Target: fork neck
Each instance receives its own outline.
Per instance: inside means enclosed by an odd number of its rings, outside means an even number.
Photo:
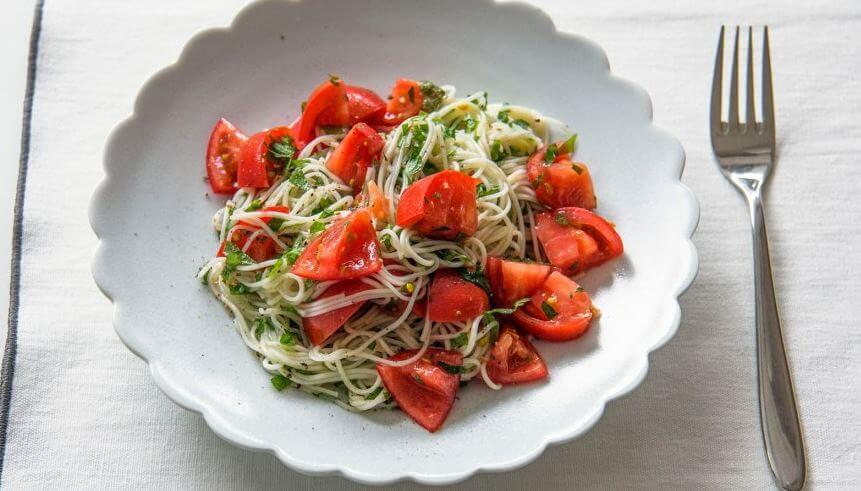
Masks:
[[[741,191],[751,206],[757,204],[761,201],[763,189],[768,170],[767,166],[752,165],[741,168],[732,169],[725,174],[733,185]]]

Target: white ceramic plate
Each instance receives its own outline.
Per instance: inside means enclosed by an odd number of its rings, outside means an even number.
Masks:
[[[450,0],[406,4],[395,0],[348,2],[324,0],[299,2],[263,1],[245,8],[229,28],[205,31],[191,40],[178,61],[151,79],[138,96],[134,114],[112,134],[106,149],[106,178],[96,193],[91,210],[92,226],[101,240],[94,262],[95,281],[114,302],[116,331],[129,348],[148,362],[157,385],[179,405],[202,414],[215,433],[240,446],[272,452],[290,467],[308,474],[338,473],[363,483],[384,483],[406,478],[433,484],[453,483],[479,471],[511,470],[534,459],[550,444],[572,439],[596,423],[606,403],[636,387],[647,371],[647,355],[673,335],[681,319],[677,298],[694,278],[698,263],[690,238],[698,218],[697,201],[679,181],[685,156],[679,142],[651,124],[651,99],[638,87],[611,76],[604,52],[589,40],[556,32],[550,19],[539,10],[519,4]],[[492,391],[476,382],[463,391],[442,431],[431,435],[396,410],[354,414],[300,392],[274,392],[264,371],[239,338],[223,308],[193,276],[217,246],[209,219],[222,200],[206,197],[203,156],[212,123],[222,116],[247,130],[289,123],[308,92],[329,72],[384,94],[399,75],[454,84],[462,95],[486,88],[492,101],[525,104],[564,121],[579,134],[577,158],[590,164],[600,204],[599,212],[615,221],[626,245],[626,256],[591,272],[583,282],[604,314],[583,339],[565,344],[539,343],[551,372],[550,382]]]

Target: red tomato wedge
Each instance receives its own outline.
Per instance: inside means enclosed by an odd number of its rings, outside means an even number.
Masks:
[[[589,170],[585,164],[572,162],[567,153],[561,153],[550,163],[546,162],[547,146],[544,146],[531,155],[527,163],[527,177],[535,190],[537,199],[543,204],[551,208],[567,207],[571,206],[592,209],[596,207],[597,203]]]
[[[355,124],[361,122],[371,123],[380,119],[385,112],[386,107],[386,103],[381,97],[371,90],[362,87],[346,85],[345,87],[350,124]],[[339,126],[344,124],[339,119],[340,117],[333,108],[328,108],[322,112],[318,118],[318,124],[325,125]]]
[[[246,254],[256,262],[266,261],[274,256],[278,249],[276,244],[268,235],[262,234],[257,234],[251,244],[245,249],[248,240],[252,233],[243,229],[233,230],[228,239],[235,244],[240,250],[245,250]],[[222,257],[225,255],[224,251],[226,242],[222,242],[217,252],[217,257]]]
[[[376,273],[384,266],[380,254],[380,248],[375,230],[372,224],[370,212],[366,209],[360,209],[343,218],[330,224],[327,229],[311,242],[299,257],[293,267],[292,272],[300,277],[321,281],[359,278]]]
[[[269,147],[272,142],[280,140],[286,136],[293,137],[290,127],[283,126],[269,129],[255,134],[247,140],[241,148],[237,179],[238,187],[245,187],[264,188],[270,186],[270,180],[280,169],[280,164],[274,162],[268,158]]]
[[[551,271],[550,266],[536,263],[528,263],[506,260],[496,257],[489,257],[487,261],[486,272],[494,298],[494,303],[503,307],[509,307],[519,299],[530,297],[545,281]]]
[[[370,210],[374,218],[379,221],[388,221],[389,211],[389,199],[383,194],[376,182],[372,181],[368,183],[367,206]]]
[[[360,301],[332,311],[302,319],[303,328],[309,340],[315,345],[320,346],[339,329],[353,315],[364,305],[366,301]],[[327,298],[339,295],[349,296],[371,288],[373,288],[359,280],[349,280],[336,283],[327,289],[318,299]]]
[[[473,319],[489,309],[489,300],[486,292],[475,284],[464,279],[460,273],[453,269],[442,269],[435,272],[428,294],[428,306],[427,311],[429,319],[436,322],[461,322]]]
[[[553,341],[565,341],[577,338],[587,331],[593,315],[593,309],[590,297],[578,284],[558,271],[553,271],[524,307],[514,312],[513,317],[517,324],[526,332],[544,340]]]
[[[454,403],[461,377],[459,373],[452,373],[446,368],[463,366],[463,355],[459,352],[429,348],[418,361],[410,365],[398,367],[377,363],[376,367],[384,385],[401,409],[417,423],[429,431],[434,432],[442,426]],[[401,351],[388,360],[399,361],[407,359],[417,354],[416,350]]]
[[[315,136],[315,130],[319,122],[320,117],[325,111],[327,124],[342,126],[350,125],[350,118],[345,83],[336,77],[332,77],[317,87],[309,96],[300,118],[293,126],[295,139],[300,148],[308,144]]]
[[[358,123],[349,131],[330,156],[326,164],[327,168],[340,178],[344,183],[351,186],[356,193],[362,189],[367,171],[373,160],[377,158],[384,145],[384,140],[377,132],[365,123]]]
[[[548,371],[545,363],[531,343],[523,337],[512,326],[504,326],[492,348],[490,358],[486,366],[488,376],[496,383],[504,385],[530,382],[543,379],[548,376]]]
[[[413,116],[417,115],[421,110],[424,100],[419,83],[414,80],[402,78],[397,80],[391,91],[382,122],[387,125],[396,125]]]
[[[540,243],[551,264],[561,269],[568,274],[576,274],[622,254],[623,250],[622,240],[611,224],[598,215],[588,210],[580,208],[568,207],[536,215],[536,230]]]
[[[208,181],[214,193],[225,194],[232,194],[236,190],[235,185],[241,148],[248,138],[228,121],[222,118],[216,124],[212,132],[207,146],[206,165]]]
[[[473,235],[477,229],[478,217],[476,203],[476,180],[469,175],[453,170],[445,170],[424,178],[407,187],[403,192],[397,207],[396,224],[402,227],[409,228],[426,237],[450,240],[456,239],[459,235],[464,237]]]

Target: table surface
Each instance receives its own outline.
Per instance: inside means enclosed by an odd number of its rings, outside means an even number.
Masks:
[[[701,201],[702,220],[694,239],[700,255],[700,275],[682,299],[682,324],[677,335],[652,356],[648,378],[631,395],[610,403],[600,422],[580,440],[548,449],[536,462],[511,473],[478,476],[459,486],[465,489],[572,488],[651,488],[766,489],[772,486],[760,439],[755,391],[752,264],[747,216],[742,200],[718,172],[711,155],[705,124],[716,34],[721,23],[770,24],[775,77],[779,161],[767,192],[766,208],[775,278],[808,453],[810,489],[861,489],[861,313],[859,268],[861,165],[856,161],[861,145],[861,51],[861,4],[851,0],[822,2],[813,9],[798,1],[735,0],[709,4],[668,0],[649,2],[569,2],[545,0],[534,2],[550,14],[559,29],[585,35],[605,47],[614,73],[642,85],[653,98],[655,122],[679,137],[688,154],[684,179]],[[239,450],[215,436],[200,418],[177,407],[154,387],[145,364],[126,350],[111,329],[111,307],[92,282],[88,265],[96,242],[87,222],[88,197],[102,177],[101,152],[111,127],[130,113],[135,94],[149,75],[175,60],[186,41],[199,30],[228,23],[245,2],[224,0],[206,2],[45,0],[38,45],[21,253],[20,305],[11,318],[17,320],[17,343],[0,488],[230,488],[349,489],[356,485],[336,477],[307,477],[285,468],[271,456]],[[11,76],[0,79],[0,148],[5,163],[0,169],[0,275],[9,275],[11,225],[26,73],[31,2],[16,1],[1,23],[0,56]]]

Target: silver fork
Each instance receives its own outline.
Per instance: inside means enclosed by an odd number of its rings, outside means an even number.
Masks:
[[[747,64],[745,122],[739,122],[738,52],[739,28],[736,28],[731,69],[728,121],[722,122],[722,88],[723,52],[725,28],[721,28],[715,64],[711,98],[710,123],[711,143],[723,175],[742,192],[749,205],[753,236],[758,387],[761,429],[767,456],[772,472],[779,486],[788,490],[800,489],[804,483],[806,472],[805,456],[793,389],[786,357],[775,296],[762,203],[763,187],[775,160],[775,127],[768,31],[767,25],[763,33],[762,90],[762,106],[761,123],[755,120],[752,27],[749,31]]]

